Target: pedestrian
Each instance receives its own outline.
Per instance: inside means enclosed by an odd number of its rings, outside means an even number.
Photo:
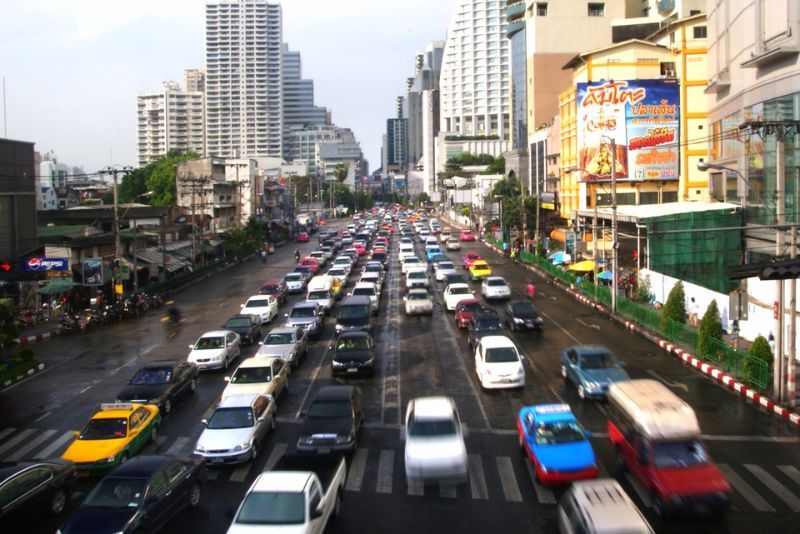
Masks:
[[[698,306],[696,302],[694,297],[691,297],[688,308],[689,321],[689,325],[696,328],[698,323]]]
[[[739,322],[737,319],[733,319],[731,326],[731,332],[733,336],[733,345],[734,349],[739,350]]]
[[[259,252],[259,254],[261,258],[262,264],[265,264],[266,262],[266,257],[267,253],[266,250],[262,249]]]
[[[508,253],[508,244],[507,242],[503,242],[502,247],[503,255],[507,255]]]
[[[772,355],[776,354],[775,353],[775,340],[774,336],[772,332],[771,331],[768,337],[768,344],[770,348]]]

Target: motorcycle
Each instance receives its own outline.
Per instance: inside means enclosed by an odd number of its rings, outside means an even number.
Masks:
[[[82,332],[84,328],[77,316],[73,316],[65,314],[58,318],[59,326],[59,334],[65,334],[78,333]]]

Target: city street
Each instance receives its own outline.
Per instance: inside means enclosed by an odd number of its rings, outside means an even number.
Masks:
[[[555,505],[562,492],[537,485],[518,446],[514,418],[521,406],[547,402],[567,402],[585,428],[592,432],[592,443],[601,461],[601,476],[616,476],[659,533],[789,531],[800,516],[800,432],[783,421],[764,414],[668,355],[647,340],[588,310],[565,292],[494,253],[481,243],[465,243],[462,251],[448,253],[457,262],[468,249],[480,252],[497,273],[509,280],[514,298],[525,299],[525,280],[532,279],[537,287],[535,302],[545,319],[543,335],[508,332],[527,358],[526,386],[520,391],[481,391],[464,329],[460,331],[441,299],[441,284],[436,284],[436,302],[433,317],[406,317],[403,312],[396,236],[374,336],[377,344],[378,368],[373,378],[346,381],[362,387],[365,417],[356,452],[348,458],[348,473],[341,517],[332,523],[329,532],[439,533],[444,529],[461,532],[556,532]],[[58,337],[33,346],[37,358],[47,363],[46,371],[1,392],[6,409],[0,416],[0,460],[59,456],[101,402],[110,402],[132,374],[146,361],[186,358],[188,346],[206,331],[218,329],[266,279],[281,277],[293,268],[292,243],[270,255],[265,266],[256,258],[216,274],[173,297],[187,318],[172,339],[160,322],[161,312],[151,311],[142,319],[118,323],[82,335]],[[626,475],[618,473],[606,429],[605,404],[580,400],[574,387],[561,378],[559,357],[565,346],[602,343],[618,356],[632,378],[655,378],[691,404],[697,413],[708,449],[734,490],[733,507],[724,519],[681,519],[664,523],[655,516],[648,496]],[[199,508],[182,512],[165,531],[223,533],[244,492],[257,474],[271,467],[296,441],[301,415],[316,389],[333,383],[327,347],[334,333],[335,317],[328,316],[322,340],[312,343],[306,360],[291,372],[290,391],[278,398],[278,426],[261,447],[256,461],[239,466],[211,468]],[[454,398],[467,431],[470,481],[462,487],[415,487],[406,485],[403,463],[402,417],[408,400],[435,393]],[[200,421],[210,413],[225,385],[223,371],[201,374],[196,392],[165,417],[156,444],[147,446],[146,453],[190,454],[202,429]],[[96,481],[82,480],[64,515],[14,527],[4,532],[54,532]],[[282,316],[301,296],[291,296],[274,322],[262,331],[282,323]],[[306,253],[316,248],[316,236],[300,247]],[[257,347],[245,347],[240,360],[252,355]]]

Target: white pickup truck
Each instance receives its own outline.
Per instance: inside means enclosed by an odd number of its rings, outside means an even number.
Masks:
[[[346,474],[346,464],[343,457],[321,458],[297,455],[284,455],[272,470],[266,471],[257,477],[247,492],[235,515],[227,534],[256,533],[307,534],[323,532],[331,516],[339,517]]]

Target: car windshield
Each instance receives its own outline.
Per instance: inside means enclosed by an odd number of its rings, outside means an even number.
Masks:
[[[616,367],[616,362],[611,354],[604,352],[594,352],[592,353],[585,353],[581,355],[581,368],[589,370],[598,369],[603,369]]]
[[[525,319],[529,319],[536,318],[537,315],[535,310],[532,306],[525,304],[517,304],[512,307],[512,311],[515,317]]]
[[[426,273],[422,271],[413,271],[409,273],[408,277],[412,279],[426,279],[427,277]]]
[[[224,347],[224,337],[203,337],[198,340],[194,348],[198,350],[219,349]]]
[[[79,435],[79,440],[93,440],[118,439],[126,437],[127,433],[127,418],[96,418],[90,420]]]
[[[471,302],[463,303],[459,304],[461,310],[464,311],[473,312],[482,308],[483,308],[483,304],[479,301]]]
[[[340,319],[357,319],[361,318],[368,317],[370,313],[369,306],[359,305],[346,305],[340,307],[339,312],[337,316]]]
[[[99,508],[117,509],[138,508],[140,505],[144,496],[148,480],[145,478],[135,478],[108,476],[99,482],[86,498],[82,505]]]
[[[454,287],[450,289],[450,294],[454,294],[458,295],[463,294],[469,294],[471,290],[467,287]]]
[[[339,418],[350,417],[352,416],[352,412],[349,401],[345,400],[331,400],[329,401],[316,401],[312,402],[307,415],[310,418]]]
[[[506,282],[502,279],[490,279],[488,280],[487,281],[487,285],[490,286],[507,286]]]
[[[586,435],[584,431],[576,421],[565,421],[537,425],[535,438],[536,444],[543,445],[554,445],[574,442],[586,440]]]
[[[316,316],[314,308],[308,307],[304,307],[300,308],[295,308],[291,311],[290,316],[292,318],[305,318],[312,317]]]
[[[441,270],[453,270],[454,268],[454,264],[450,262],[440,262],[438,265],[438,269]]]
[[[207,424],[208,429],[222,429],[245,428],[252,427],[254,423],[253,413],[250,407],[238,407],[234,408],[217,408]]]
[[[494,348],[487,348],[485,354],[485,360],[489,363],[501,363],[514,362],[519,360],[516,350],[512,347],[498,347]]]
[[[653,463],[658,468],[681,468],[702,465],[708,463],[708,455],[702,443],[696,440],[688,440],[686,441],[664,442],[654,443],[652,447],[653,455]]]
[[[252,324],[248,318],[234,318],[227,321],[224,326],[226,328],[248,327]]]
[[[342,269],[333,269],[328,272],[329,275],[334,276],[343,276],[347,273]]]
[[[266,299],[251,299],[246,303],[245,307],[249,308],[253,308],[268,307],[269,303],[270,302]]]
[[[375,296],[376,294],[375,289],[371,287],[364,287],[360,288],[355,288],[353,292],[353,296],[354,295]]]
[[[343,338],[339,339],[336,345],[336,351],[369,350],[369,343],[367,338],[362,336],[357,337],[351,337]]]
[[[172,378],[172,369],[168,368],[146,368],[138,371],[130,381],[130,385],[146,385],[169,384]]]
[[[330,298],[330,292],[326,290],[319,290],[317,291],[313,291],[309,292],[307,299],[310,300],[322,300]]]
[[[266,293],[279,292],[280,288],[279,286],[275,285],[264,285],[266,286],[262,286],[261,290]]]
[[[447,276],[446,281],[451,284],[456,283],[464,283],[466,279],[463,275],[459,274],[452,274]]]
[[[415,419],[409,424],[408,435],[415,437],[428,437],[447,436],[456,434],[456,425],[453,419]]]
[[[236,384],[249,384],[271,382],[271,371],[270,367],[260,367],[244,368],[240,367],[235,372],[231,378],[229,383]]]
[[[285,276],[285,280],[288,282],[297,281],[302,281],[302,275],[299,273],[290,273]]]
[[[408,299],[411,300],[428,300],[429,297],[427,293],[421,292],[410,292],[408,295]]]
[[[305,498],[303,492],[253,492],[248,494],[243,502],[234,523],[243,524],[262,525],[274,524],[278,525],[301,524],[305,521]]]
[[[269,333],[266,337],[263,343],[265,345],[285,345],[294,343],[294,337],[292,333]]]
[[[496,318],[480,318],[475,321],[475,329],[482,331],[490,331],[501,330],[502,326]]]
[[[488,269],[488,265],[487,263],[478,261],[473,263],[472,267],[477,270],[483,270]]]

